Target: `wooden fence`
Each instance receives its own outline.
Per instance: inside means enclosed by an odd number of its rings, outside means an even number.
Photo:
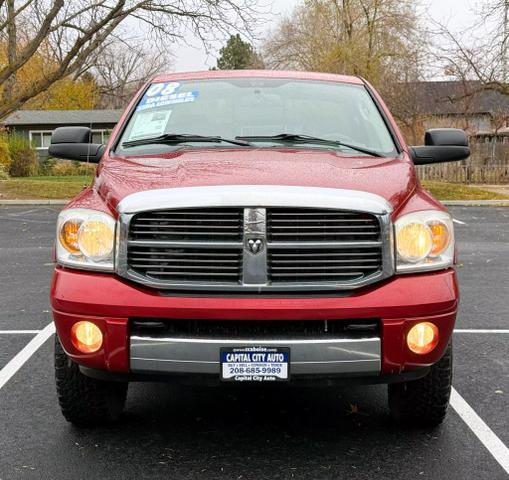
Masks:
[[[471,156],[468,160],[461,162],[456,162],[433,165],[418,166],[417,170],[421,180],[428,180],[458,183],[499,184],[509,184],[509,144],[505,141],[493,141],[485,142],[471,142]]]
[[[478,167],[469,165],[453,164],[442,164],[436,165],[417,166],[417,171],[420,179],[455,183],[478,184],[509,184],[509,165],[492,165],[484,167]]]

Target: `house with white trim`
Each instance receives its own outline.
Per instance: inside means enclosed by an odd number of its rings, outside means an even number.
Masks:
[[[110,135],[112,130],[120,118],[123,110],[20,110],[11,114],[2,121],[0,125],[12,132],[15,132],[29,139],[32,146],[36,149],[40,159],[48,158],[48,149],[52,133],[55,128],[63,126],[85,126],[91,128],[93,137],[92,139],[93,143],[106,143]]]

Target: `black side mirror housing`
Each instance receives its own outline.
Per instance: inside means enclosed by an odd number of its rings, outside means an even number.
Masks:
[[[54,130],[52,134],[51,141],[48,152],[51,157],[94,163],[98,163],[104,153],[106,146],[102,144],[97,144],[91,143],[92,135],[91,129],[87,127],[59,127]]]
[[[462,129],[431,129],[425,132],[425,146],[410,146],[409,151],[414,164],[419,165],[457,161],[464,160],[470,156],[470,150],[467,136]]]

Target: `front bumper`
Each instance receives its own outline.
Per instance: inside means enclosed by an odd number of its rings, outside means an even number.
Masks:
[[[315,320],[378,319],[381,330],[377,337],[348,339],[343,338],[321,344],[311,339],[299,344],[291,340],[276,340],[278,346],[290,346],[292,353],[292,376],[341,374],[354,375],[393,375],[429,366],[440,359],[450,339],[454,326],[458,301],[458,292],[455,273],[452,269],[440,272],[416,275],[400,275],[378,284],[340,296],[273,297],[267,296],[171,296],[127,282],[113,275],[77,271],[69,269],[57,268],[54,274],[51,292],[51,301],[58,334],[65,350],[72,359],[84,367],[120,373],[174,373],[219,375],[218,350],[228,339],[214,341],[204,344],[195,338],[188,339],[165,337],[159,340],[131,335],[129,328],[129,318],[144,318],[227,320]],[[420,356],[409,351],[406,346],[406,333],[413,324],[429,320],[439,326],[440,342],[430,354]],[[91,320],[100,327],[104,335],[104,346],[94,354],[82,354],[75,349],[70,340],[70,328],[77,320]],[[267,340],[259,340],[255,344],[268,344]]]
[[[289,347],[291,352],[290,370],[292,375],[325,375],[348,374],[371,375],[380,373],[381,363],[381,343],[379,338],[347,338],[303,340],[280,340],[209,339],[130,336],[130,368],[133,373],[192,374],[208,374],[217,375],[220,370],[220,348],[229,346],[236,347],[262,346]]]

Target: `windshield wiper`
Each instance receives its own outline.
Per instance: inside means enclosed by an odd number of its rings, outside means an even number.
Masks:
[[[271,136],[239,136],[235,137],[236,140],[255,141],[267,141],[279,143],[283,143],[304,144],[304,143],[345,147],[374,157],[385,157],[381,153],[359,146],[353,145],[335,140],[329,140],[307,135],[284,133]]]
[[[126,148],[144,145],[155,144],[160,144],[175,145],[188,142],[205,143],[229,143],[231,144],[249,147],[254,146],[247,141],[239,139],[229,139],[218,136],[206,136],[190,134],[164,134],[156,137],[144,138],[136,140],[123,142],[121,146]]]

